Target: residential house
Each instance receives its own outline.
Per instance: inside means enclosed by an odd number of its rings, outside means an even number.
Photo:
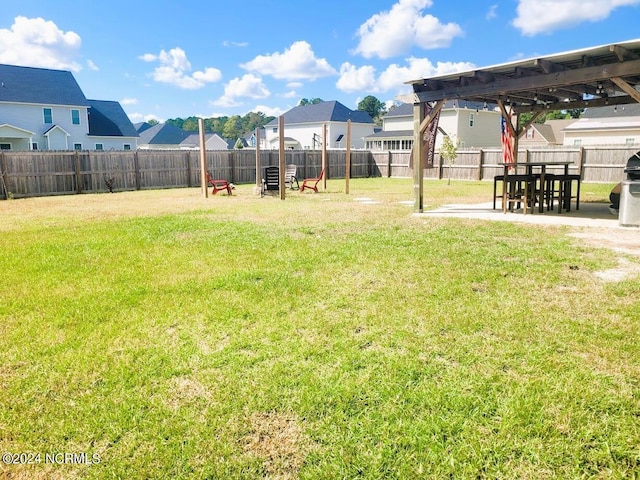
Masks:
[[[151,125],[145,122],[135,124],[135,127],[139,134],[138,149],[180,149],[180,144],[190,136],[190,133],[185,131],[180,128],[170,124],[162,123]]]
[[[487,105],[480,103],[455,100],[446,101],[440,113],[438,134],[436,136],[436,149],[440,148],[444,134],[456,139],[459,143],[459,148],[473,148],[500,147],[500,112],[492,105]],[[365,148],[372,150],[412,150],[414,135],[413,104],[400,104],[389,111],[382,119],[382,130],[365,138]]]
[[[0,148],[15,150],[120,150],[137,148],[137,133],[118,102],[87,99],[70,71],[6,65],[0,65]]]
[[[256,148],[258,142],[257,141],[256,131],[255,130],[245,134],[239,141],[241,142],[243,148],[254,149]],[[265,149],[265,128],[259,128],[260,148]]]
[[[164,123],[160,123],[153,125],[145,122],[143,123],[137,123],[135,127],[140,136],[138,143],[139,149],[150,150],[150,149],[163,150],[194,150],[200,148],[200,134],[185,131],[180,128],[170,124]],[[205,136],[205,142],[206,150],[225,150],[229,149],[228,142],[215,133],[207,133]]]
[[[564,146],[613,145],[624,145],[628,146],[640,144],[640,104],[635,103],[618,106],[609,106],[585,109],[580,118],[566,127],[564,131]]]
[[[562,146],[564,141],[564,129],[576,121],[576,119],[556,119],[552,120],[547,120],[543,123],[534,123],[529,126],[524,134],[519,139],[519,148],[539,147],[558,146]]]
[[[284,141],[286,149],[321,149],[323,144],[323,126],[327,125],[327,137],[325,141],[327,149],[346,149],[347,123],[351,119],[351,148],[358,149],[364,148],[364,138],[374,133],[375,124],[367,112],[349,109],[337,101],[326,101],[315,104],[295,107],[284,114]],[[266,149],[278,149],[280,139],[278,129],[279,119],[275,118],[264,127]]]
[[[229,142],[216,133],[205,133],[205,150],[226,150],[230,149]],[[200,135],[196,133],[197,134],[190,134],[180,145],[180,149],[192,149],[190,150],[200,149]]]

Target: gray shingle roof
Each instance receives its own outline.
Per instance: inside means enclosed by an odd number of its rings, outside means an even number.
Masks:
[[[88,112],[89,118],[89,135],[104,136],[113,136],[138,137],[138,133],[122,108],[119,102],[111,101],[88,100],[90,107]]]
[[[170,124],[163,123],[161,124],[157,124],[145,130],[141,131],[138,129],[140,137],[138,144],[141,145],[178,145],[184,141],[190,134],[190,133]]]
[[[0,64],[0,102],[11,102],[50,105],[89,106],[88,101],[77,83],[71,72],[67,71],[9,65]]]
[[[284,120],[285,124],[296,124],[326,122],[345,122],[350,119],[355,123],[361,123],[372,124],[373,120],[367,112],[355,110],[351,110],[340,103],[336,101],[327,101],[316,104],[300,106],[295,107],[284,114]],[[279,123],[277,118],[266,124],[273,127]]]
[[[414,133],[413,130],[398,130],[394,131],[380,131],[366,137],[365,138],[369,139],[392,138],[402,138],[413,137]]]
[[[640,116],[640,104],[638,103],[615,106],[610,106],[591,108],[586,108],[580,118],[613,118],[617,117]]]
[[[483,110],[484,108],[484,103],[461,100],[447,100],[442,109],[461,108],[465,108]],[[413,116],[413,104],[402,103],[394,108],[384,116],[384,118],[402,116]],[[494,104],[488,104],[486,109],[492,110],[498,106]]]

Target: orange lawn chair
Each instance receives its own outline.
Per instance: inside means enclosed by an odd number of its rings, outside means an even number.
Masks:
[[[317,193],[318,191],[317,185],[321,180],[323,177],[324,173],[324,169],[323,169],[320,174],[317,178],[312,178],[304,179],[301,187],[300,188],[300,192],[302,192],[306,189],[311,189],[315,192]]]
[[[205,172],[206,174],[207,183],[212,186],[212,194],[215,195],[218,191],[227,190],[228,195],[232,195],[232,188],[230,183],[226,180],[214,180],[209,172]]]

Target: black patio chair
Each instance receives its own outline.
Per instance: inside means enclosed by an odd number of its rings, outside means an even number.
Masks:
[[[262,179],[261,197],[270,192],[279,192],[279,167],[266,167],[264,170],[264,176]]]

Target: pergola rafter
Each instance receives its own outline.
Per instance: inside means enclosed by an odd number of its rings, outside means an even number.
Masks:
[[[640,102],[640,40],[625,42],[519,61],[463,72],[407,82],[413,89],[413,94],[399,97],[402,101],[414,104],[414,147],[413,151],[415,206],[417,211],[422,211],[422,168],[425,155],[425,144],[422,140],[433,116],[424,117],[424,104],[439,105],[447,100],[460,100],[489,103],[498,105],[516,139],[514,149],[517,156],[517,141],[527,128],[518,127],[517,119],[521,113],[533,113],[534,119],[545,111],[565,110]],[[517,123],[511,123],[514,115]]]

